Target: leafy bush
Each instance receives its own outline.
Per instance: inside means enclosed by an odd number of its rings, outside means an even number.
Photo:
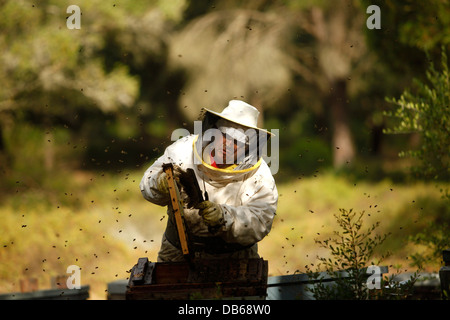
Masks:
[[[398,283],[386,277],[380,279],[380,284],[377,290],[373,290],[367,286],[369,278],[367,267],[369,264],[374,265],[378,265],[390,254],[383,256],[375,263],[369,262],[376,250],[386,239],[387,235],[381,236],[373,233],[379,225],[379,221],[364,231],[363,224],[364,211],[358,213],[352,210],[340,209],[340,214],[334,214],[341,231],[334,231],[335,237],[324,240],[316,240],[320,247],[328,250],[332,257],[318,257],[319,263],[316,272],[307,267],[307,273],[312,280],[319,281],[314,286],[306,289],[312,293],[315,299],[324,299],[328,300],[339,299],[352,299],[356,300],[371,299],[393,299],[406,297],[409,293],[415,281],[415,276],[405,283]],[[321,267],[325,268],[325,273],[334,280],[334,283],[325,282],[328,280],[319,273]]]
[[[437,70],[431,60],[426,76],[429,84],[425,84],[415,78],[415,83],[417,87],[416,94],[406,89],[399,99],[391,98],[386,99],[398,107],[392,112],[390,111],[385,113],[386,116],[398,118],[399,122],[391,128],[385,130],[385,133],[393,134],[408,133],[419,133],[421,138],[420,148],[416,150],[402,151],[399,156],[411,156],[420,160],[420,166],[416,169],[426,177],[444,179],[448,179],[450,171],[449,161],[450,157],[449,153],[450,147],[450,130],[448,124],[450,120],[450,87],[448,63],[446,52],[442,48],[441,70]]]
[[[425,84],[416,79],[417,92],[413,93],[406,89],[399,99],[386,99],[397,106],[396,111],[384,114],[398,118],[400,122],[392,128],[384,132],[393,134],[419,132],[421,139],[420,149],[416,150],[404,151],[399,156],[409,155],[419,160],[420,165],[412,169],[421,176],[448,181],[450,174],[450,167],[449,163],[450,157],[450,130],[448,124],[450,117],[450,84],[447,54],[442,46],[441,70],[437,70],[431,60],[426,75],[429,84]],[[428,227],[411,239],[413,243],[424,245],[429,248],[429,252],[423,253],[416,253],[413,257],[413,263],[420,267],[432,260],[439,261],[442,250],[448,248],[450,241],[447,222],[432,221]],[[446,209],[441,219],[446,220],[445,214],[450,206],[450,195],[447,187],[441,189],[443,205]]]

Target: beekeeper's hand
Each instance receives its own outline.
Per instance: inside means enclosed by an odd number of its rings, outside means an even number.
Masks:
[[[221,206],[213,202],[209,201],[204,201],[199,204],[198,204],[196,208],[199,209],[199,214],[203,219],[203,220],[207,226],[211,227],[217,227],[224,224],[224,216],[223,211]]]
[[[168,177],[167,174],[163,171],[162,170],[157,179],[157,188],[160,193],[164,195],[169,195],[169,188],[167,180]],[[183,173],[185,173],[180,166],[173,164],[172,166],[173,170],[172,171],[174,179],[179,189],[181,188],[180,178]]]
[[[164,196],[169,196],[169,188],[167,180],[167,174],[163,171],[158,175],[157,180],[157,190]]]

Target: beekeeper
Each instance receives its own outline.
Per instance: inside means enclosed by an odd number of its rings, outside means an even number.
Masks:
[[[172,163],[175,176],[189,168],[194,170],[199,186],[209,199],[200,203],[194,208],[184,207],[184,218],[189,240],[197,258],[259,258],[257,244],[269,233],[277,207],[278,195],[274,179],[268,166],[262,157],[262,150],[272,133],[257,127],[259,112],[256,108],[240,100],[231,100],[221,113],[202,108],[202,134],[191,134],[176,141],[165,150],[164,154],[155,161],[146,171],[140,183],[140,189],[145,199],[155,204],[168,207],[168,220],[158,256],[158,262],[179,261],[184,260],[175,223],[172,212],[166,176],[162,169],[163,164]],[[179,185],[184,204],[188,202],[186,194],[183,190],[183,185]]]

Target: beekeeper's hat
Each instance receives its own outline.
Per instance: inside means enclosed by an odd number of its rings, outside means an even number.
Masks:
[[[255,107],[243,101],[239,100],[231,100],[228,105],[220,113],[210,110],[206,108],[202,108],[202,112],[201,119],[202,119],[209,113],[213,115],[217,116],[226,120],[244,127],[256,129],[266,133],[271,136],[274,134],[264,129],[258,128],[257,123],[258,117],[260,113]]]

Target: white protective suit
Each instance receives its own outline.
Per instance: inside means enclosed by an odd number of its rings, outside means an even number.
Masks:
[[[190,239],[201,239],[207,241],[199,241],[207,245],[207,250],[196,249],[196,256],[204,258],[258,258],[257,243],[269,233],[277,207],[278,195],[274,179],[268,166],[262,158],[252,167],[244,170],[219,169],[209,165],[202,160],[198,153],[196,146],[198,135],[190,135],[176,141],[166,149],[163,155],[151,166],[147,169],[140,184],[141,191],[145,199],[157,205],[165,206],[169,204],[170,199],[163,198],[157,188],[157,177],[161,173],[163,164],[170,163],[180,166],[182,169],[193,168],[201,190],[205,188],[211,201],[220,205],[223,209],[225,224],[217,233],[211,234],[199,214],[197,209],[184,208],[185,223],[189,233]],[[168,213],[169,219],[158,256],[158,261],[183,261],[183,255],[174,238],[174,227],[173,216],[168,205]],[[223,249],[223,243],[230,244],[230,248]]]

